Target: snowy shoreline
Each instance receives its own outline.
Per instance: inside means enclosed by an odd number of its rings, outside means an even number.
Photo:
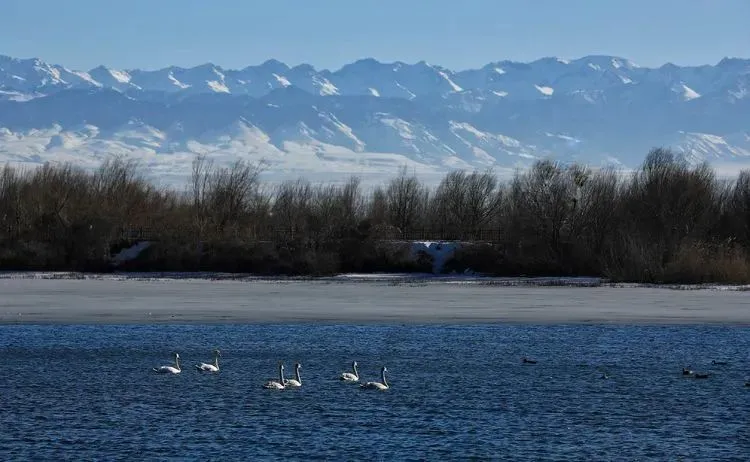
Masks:
[[[0,273],[0,324],[122,324],[291,323],[395,323],[440,324],[494,323],[565,324],[621,324],[678,325],[686,324],[750,326],[750,313],[745,286],[656,286],[608,283],[596,278],[495,278],[472,275],[392,274],[346,274],[330,277],[275,277],[214,273],[136,273],[93,274],[42,272]]]
[[[261,283],[280,283],[309,282],[332,283],[386,283],[390,285],[405,284],[441,284],[520,287],[561,287],[658,288],[677,290],[711,290],[750,291],[750,285],[741,285],[706,283],[700,284],[676,284],[634,283],[612,282],[599,277],[498,277],[475,274],[390,273],[353,273],[330,276],[267,276],[243,273],[201,272],[131,272],[89,273],[66,271],[1,271],[0,280],[28,279],[49,280],[131,281],[148,282],[184,282],[199,281]]]

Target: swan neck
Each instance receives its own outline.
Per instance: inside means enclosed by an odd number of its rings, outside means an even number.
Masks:
[[[214,364],[218,370],[219,364],[218,354],[215,354],[214,360]]]
[[[284,385],[284,380],[283,367],[281,366],[280,365],[279,370],[280,384]]]
[[[176,369],[180,370],[180,368],[179,357],[175,357],[176,367]]]
[[[295,371],[296,380],[301,384],[301,379],[299,369],[299,367],[297,367]]]
[[[388,383],[387,383],[385,374],[385,370],[382,370],[381,373],[382,383],[387,387],[388,387]]]
[[[355,377],[359,378],[358,372],[357,369],[357,365],[355,364],[354,363],[353,368]]]

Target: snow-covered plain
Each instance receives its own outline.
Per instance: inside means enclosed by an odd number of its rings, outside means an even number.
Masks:
[[[285,322],[424,323],[496,323],[501,322],[538,324],[555,323],[598,324],[701,324],[750,325],[750,312],[747,308],[747,287],[714,287],[695,291],[673,290],[666,295],[663,288],[639,286],[615,286],[593,280],[559,279],[524,280],[411,275],[394,275],[367,277],[352,275],[318,279],[288,278],[267,279],[233,275],[82,275],[48,274],[0,275],[0,324],[76,324],[241,323]]]

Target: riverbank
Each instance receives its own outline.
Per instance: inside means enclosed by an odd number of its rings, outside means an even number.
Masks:
[[[7,167],[0,171],[0,269],[40,271],[201,271],[247,273],[269,276],[327,276],[350,273],[431,272],[435,274],[480,273],[501,276],[597,275],[619,282],[670,284],[697,283],[750,284],[750,206],[750,172],[741,172],[733,182],[719,181],[707,165],[692,166],[670,150],[653,149],[640,169],[624,177],[609,169],[591,170],[582,165],[562,165],[545,159],[503,183],[491,172],[450,172],[435,188],[427,187],[405,169],[381,187],[366,192],[355,177],[342,184],[313,184],[303,178],[272,187],[260,181],[261,166],[239,162],[230,168],[216,169],[205,156],[196,158],[190,184],[183,190],[162,190],[144,180],[137,165],[116,158],[92,173],[66,165],[48,165],[28,172]]]
[[[311,281],[325,283],[386,283],[390,285],[409,284],[464,284],[515,287],[598,287],[621,288],[654,288],[674,290],[699,290],[750,291],[750,284],[694,283],[696,284],[615,282],[597,276],[585,277],[578,276],[560,277],[500,277],[475,273],[447,274],[421,273],[348,273],[329,276],[289,276],[281,275],[271,276],[252,274],[203,271],[188,272],[172,271],[138,272],[133,271],[100,273],[68,271],[0,271],[0,279],[65,280],[152,281],[224,281],[280,283]]]
[[[87,275],[52,273],[5,273],[0,276],[0,324],[123,324],[300,323],[379,323],[456,324],[479,323],[580,324],[705,324],[750,325],[750,300],[744,292],[750,289],[746,286],[721,286],[683,287],[702,290],[664,290],[660,287],[605,283],[582,278],[533,280],[472,277],[435,277],[411,278],[407,275],[383,275],[379,278],[357,275],[310,279],[292,278],[222,277],[218,275],[195,274],[178,277],[135,275]]]

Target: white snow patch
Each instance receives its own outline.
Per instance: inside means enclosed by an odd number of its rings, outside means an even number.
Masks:
[[[320,88],[320,95],[325,96],[338,95],[339,91],[336,86],[326,79],[318,76],[314,76],[312,80],[314,84]]]
[[[374,88],[369,88],[369,91],[372,96],[379,97],[381,96],[379,92]]]
[[[291,86],[290,82],[285,76],[281,76],[277,74],[273,73],[273,76],[282,87],[286,87]]]
[[[169,80],[176,86],[182,89],[185,89],[190,87],[192,85],[185,84],[180,81],[170,72],[168,75]]]
[[[484,150],[478,147],[474,146],[472,146],[472,152],[476,158],[480,159],[485,162],[490,163],[494,163],[495,159],[491,156]]]
[[[581,140],[567,135],[559,134],[555,134],[547,132],[544,134],[549,137],[553,137],[561,139],[566,141],[570,143],[571,144],[576,144],[581,143]]]
[[[127,72],[119,70],[113,69],[108,69],[109,74],[116,80],[121,83],[125,84],[130,83],[131,79],[131,77]]]
[[[225,75],[215,67],[214,68],[213,66],[212,71],[221,81],[225,81]]]
[[[508,96],[509,93],[505,91],[493,91],[492,93],[499,97],[504,97]]]
[[[729,93],[736,99],[744,99],[750,96],[750,90],[747,88],[743,86],[736,91],[730,91]]]
[[[469,133],[482,142],[495,141],[507,147],[516,148],[521,147],[521,143],[516,139],[500,134],[495,134],[483,132],[468,123],[451,121],[449,123],[451,132],[461,140],[468,146],[473,146],[473,145],[455,132],[461,130]]]
[[[732,136],[733,140],[728,141],[725,137],[704,133],[688,133],[680,132],[685,137],[678,149],[689,156],[687,157],[695,162],[701,162],[709,158],[714,158],[719,159],[727,157],[738,159],[738,158],[745,159],[750,158],[750,149],[743,143],[745,136],[740,137]]]
[[[364,151],[365,147],[365,143],[363,142],[354,134],[353,129],[339,120],[332,114],[318,114],[323,118],[331,123],[344,135],[355,143],[355,152],[360,152]]]
[[[546,86],[544,86],[534,85],[537,90],[541,93],[546,96],[550,96],[554,94],[554,89],[550,87]]]
[[[684,84],[681,85],[682,89],[682,95],[684,100],[687,101],[702,97],[701,96],[701,95],[689,87]]]
[[[445,264],[460,246],[458,243],[452,242],[413,242],[411,248],[411,255],[413,258],[418,256],[421,251],[432,257],[433,261],[433,273],[437,274],[441,272]]]
[[[487,134],[484,133],[467,123],[460,123],[452,121],[450,123],[451,129],[459,129],[464,130],[470,133],[478,138],[487,138]]]
[[[506,71],[503,69],[499,67],[495,67],[494,70],[497,74],[501,75],[506,74]]]
[[[408,122],[398,118],[389,118],[388,117],[379,119],[381,123],[392,128],[397,131],[399,136],[403,139],[412,140],[416,139],[416,138],[412,131],[411,126]],[[388,116],[390,114],[377,114],[380,115],[384,115]]]
[[[409,94],[409,99],[413,99],[416,98],[416,95],[408,89],[402,85],[400,83],[396,82],[396,86]]]
[[[66,69],[66,71],[67,71],[77,76],[88,83],[97,87],[102,87],[103,85],[91,77],[87,72],[75,71]]]
[[[601,66],[592,63],[588,63],[588,67],[592,69],[598,71],[602,71]]]
[[[451,80],[449,76],[443,71],[439,71],[439,75],[445,80],[446,80],[451,87],[455,92],[459,92],[463,91],[463,88],[459,86]]]
[[[723,137],[715,135],[710,134],[696,133],[690,133],[697,138],[701,139],[714,144],[719,144],[726,145],[727,143]]]
[[[212,91],[219,93],[230,93],[230,91],[228,87],[222,82],[216,81],[217,80],[213,80],[211,81],[207,81],[207,84]]]
[[[632,79],[629,78],[624,76],[618,76],[624,85],[625,84],[629,84],[633,83]]]
[[[62,84],[68,83],[62,79],[61,76],[60,72],[58,69],[45,65],[46,69],[51,76],[52,76],[54,81],[58,83],[64,83]],[[42,68],[38,66],[35,66],[36,68],[41,70]]]
[[[3,95],[7,99],[11,101],[21,102],[25,102],[43,96],[43,95],[24,94],[24,93],[13,91],[0,90],[0,95]],[[5,129],[0,129],[1,130]]]

